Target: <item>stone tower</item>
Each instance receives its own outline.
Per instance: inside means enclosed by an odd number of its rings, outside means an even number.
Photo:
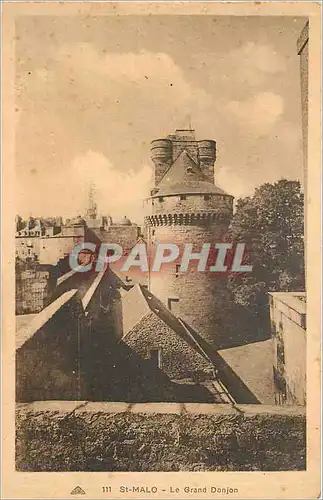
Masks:
[[[233,198],[214,184],[214,165],[216,158],[216,142],[209,140],[196,141],[195,130],[179,130],[165,138],[152,141],[151,155],[155,166],[155,184],[149,199],[150,210],[146,220],[150,253],[154,254],[156,243],[176,243],[181,249],[185,243],[193,243],[193,252],[200,252],[203,243],[220,243],[227,233],[233,210]],[[149,289],[177,315],[196,329],[210,345],[219,346],[226,333],[226,312],[228,308],[229,298],[227,287],[227,276],[223,274],[197,271],[197,261],[192,261],[186,273],[179,270],[180,256],[177,262],[175,261],[162,268],[161,272],[149,272]]]

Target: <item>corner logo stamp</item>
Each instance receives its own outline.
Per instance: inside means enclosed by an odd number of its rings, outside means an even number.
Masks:
[[[76,486],[71,492],[70,494],[73,495],[84,495],[85,493],[85,492],[80,486]]]

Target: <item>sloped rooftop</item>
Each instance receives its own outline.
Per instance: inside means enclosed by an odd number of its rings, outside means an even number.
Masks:
[[[189,331],[180,319],[173,315],[166,306],[149,291],[140,285],[138,284],[134,287],[122,297],[124,325],[123,326],[125,336],[133,327],[147,312],[151,311],[165,323],[178,335],[206,359],[209,361],[211,360],[203,349],[190,333]]]
[[[124,337],[150,310],[174,331],[180,337],[196,351],[206,359],[212,363],[215,368],[219,370],[218,374],[220,383],[225,386],[228,392],[238,403],[273,404],[274,400],[274,392],[272,370],[273,348],[271,339],[221,350],[211,348],[190,325],[180,318],[175,317],[164,304],[147,289],[138,285],[123,296],[123,311],[128,317],[124,318],[125,324]]]
[[[176,194],[190,194],[205,193],[225,195],[230,196],[220,188],[216,186],[206,178],[200,168],[190,156],[185,149],[177,158],[165,173],[159,185],[158,192],[152,197],[157,197],[165,195]]]

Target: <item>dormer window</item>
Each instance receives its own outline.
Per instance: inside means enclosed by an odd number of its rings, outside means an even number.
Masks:
[[[190,166],[187,167],[187,172],[189,173],[193,173],[193,168]]]

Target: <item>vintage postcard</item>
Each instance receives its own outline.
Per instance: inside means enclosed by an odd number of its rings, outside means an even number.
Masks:
[[[107,499],[320,498],[320,490],[321,158],[321,4],[317,2],[2,2],[3,45],[2,214],[2,415],[2,498],[59,499],[73,498]]]

